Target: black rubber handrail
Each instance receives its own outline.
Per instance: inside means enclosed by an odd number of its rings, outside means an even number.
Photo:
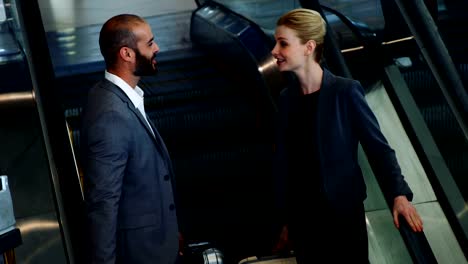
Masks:
[[[438,263],[428,242],[424,233],[425,232],[413,232],[411,228],[403,216],[399,217],[400,226],[399,231],[412,258],[414,263],[427,264],[434,264]]]
[[[423,0],[395,0],[399,9],[403,16],[421,51],[440,87],[443,94],[455,117],[464,135],[466,140],[468,140],[468,94],[463,85],[463,83],[443,41],[438,31],[438,29],[428,9]]]
[[[321,14],[323,18],[327,23],[327,33],[325,37],[326,48],[324,50],[324,55],[326,59],[327,67],[335,74],[344,77],[352,78],[352,75],[345,61],[338,44],[335,38],[330,33],[332,29],[329,24],[324,13],[321,4],[316,0],[309,1],[301,0],[300,3],[302,7],[315,10]]]

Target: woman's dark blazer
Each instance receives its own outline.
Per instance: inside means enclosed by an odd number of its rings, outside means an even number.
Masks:
[[[336,76],[324,68],[318,103],[317,117],[315,126],[322,185],[322,190],[331,207],[338,212],[345,213],[362,203],[367,196],[365,182],[358,161],[358,142],[362,145],[376,177],[382,178],[384,196],[390,200],[399,195],[406,195],[411,201],[412,193],[402,174],[394,152],[381,132],[376,118],[365,100],[364,90],[358,81]],[[297,79],[293,78],[291,84],[281,92],[279,103],[279,113],[277,135],[277,159],[275,163],[281,165],[277,170],[277,184],[278,198],[277,203],[281,209],[285,208],[287,181],[287,157],[285,136],[288,125],[288,115],[295,110],[295,98],[300,95],[300,88]]]
[[[141,113],[119,87],[105,79],[89,90],[87,104],[84,110],[81,134],[81,149],[84,172],[84,190],[87,207],[87,221],[90,238],[88,242],[92,263],[174,263],[178,253],[178,228],[173,190],[174,181],[171,163],[167,150],[156,128],[152,125],[154,136]]]

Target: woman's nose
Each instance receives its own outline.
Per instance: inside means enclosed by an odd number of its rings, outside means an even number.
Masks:
[[[274,57],[277,53],[277,46],[276,43],[274,47],[271,51],[271,53]]]

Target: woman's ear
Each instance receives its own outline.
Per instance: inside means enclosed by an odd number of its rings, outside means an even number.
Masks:
[[[309,55],[314,54],[316,46],[316,42],[313,40],[309,40],[308,42],[307,40],[306,47],[306,54]]]

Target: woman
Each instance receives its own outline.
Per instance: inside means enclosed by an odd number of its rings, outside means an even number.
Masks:
[[[318,12],[306,9],[295,9],[285,14],[278,20],[275,35],[276,44],[272,52],[280,71],[293,73],[287,88],[280,93],[279,106],[277,155],[279,167],[277,170],[278,204],[282,213],[283,228],[276,249],[281,249],[287,244],[292,246],[298,263],[312,263],[318,259],[328,259],[328,263],[343,263],[348,260],[357,263],[368,263],[368,244],[364,206],[363,202],[366,197],[366,186],[357,158],[359,142],[363,147],[376,174],[384,183],[383,190],[387,199],[393,203],[393,215],[395,226],[399,227],[398,215],[402,215],[416,233],[423,230],[421,218],[410,202],[413,194],[403,177],[393,149],[389,146],[379,127],[377,120],[365,100],[364,91],[359,82],[334,75],[320,64],[324,47],[324,39],[326,32],[326,23]]]

